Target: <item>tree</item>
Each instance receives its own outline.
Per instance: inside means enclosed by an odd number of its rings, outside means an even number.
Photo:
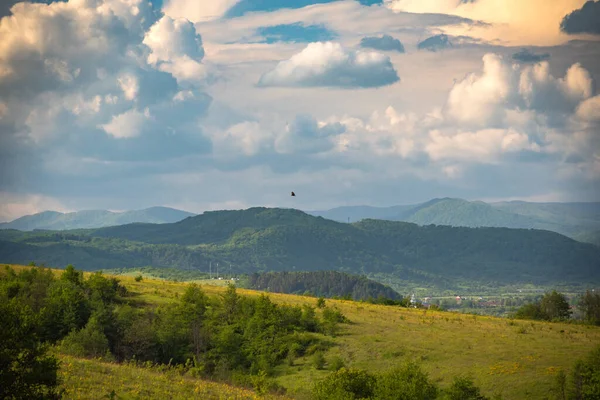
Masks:
[[[39,322],[29,307],[20,305],[16,300],[9,301],[5,298],[0,298],[0,350],[0,398],[21,399],[61,399],[61,393],[58,387],[58,361],[55,357],[46,355],[47,346],[42,343],[38,335]]]
[[[518,309],[515,314],[515,318],[520,319],[545,320],[549,318],[541,309],[539,302],[535,302],[526,304],[525,304]]]
[[[592,324],[600,325],[600,293],[593,293],[588,290],[582,297],[579,303],[579,308],[583,311],[584,320]]]
[[[540,302],[540,309],[550,320],[557,319],[561,320],[570,318],[571,312],[569,308],[569,304],[566,298],[563,294],[559,293],[555,290],[551,291],[553,292],[546,293]]]

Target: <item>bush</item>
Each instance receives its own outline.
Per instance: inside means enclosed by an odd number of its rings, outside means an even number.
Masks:
[[[321,381],[316,383],[313,387],[312,393],[315,400],[335,400],[358,399],[368,399],[373,397],[376,381],[376,377],[363,370],[341,368],[340,370],[331,374]]]
[[[136,282],[141,282],[143,280],[143,276],[142,275],[138,275],[134,278]]]
[[[462,376],[459,376],[454,378],[453,382],[449,388],[444,391],[444,400],[488,400],[488,398],[482,395],[479,388],[475,386],[471,378]]]
[[[569,399],[585,400],[600,399],[600,346],[598,346],[589,353],[587,357],[576,362],[571,375],[571,381],[569,387]]]
[[[92,316],[84,328],[78,331],[74,330],[69,333],[61,342],[61,350],[67,354],[80,357],[101,357],[110,354],[108,341],[96,316]]]
[[[329,363],[329,369],[333,371],[337,371],[346,366],[343,359],[339,356],[336,356],[332,358],[332,359]]]
[[[311,365],[318,370],[319,370],[323,369],[326,361],[324,356],[322,352],[319,351],[314,353],[311,359]]]
[[[433,383],[429,382],[427,374],[414,362],[409,362],[402,366],[394,368],[390,371],[379,376],[374,392],[377,399],[396,400],[432,400],[436,398],[438,393],[438,389]]]

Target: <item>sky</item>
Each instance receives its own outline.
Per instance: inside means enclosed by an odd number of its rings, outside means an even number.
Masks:
[[[262,206],[316,210],[348,205],[385,206],[423,202],[435,197],[457,197],[471,200],[600,201],[600,2],[577,0],[166,0],[84,0],[21,2],[2,0],[0,12],[0,222],[44,210],[73,211],[88,209],[130,210],[162,205],[194,212]]]

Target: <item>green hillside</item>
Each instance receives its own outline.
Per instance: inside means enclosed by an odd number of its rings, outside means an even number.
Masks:
[[[289,209],[250,208],[246,210],[210,212],[172,224],[134,224],[106,228],[57,233],[8,231],[0,232],[0,261],[20,263],[38,262],[53,266],[64,266],[70,262],[88,269],[154,266],[190,269],[207,272],[209,262],[220,262],[236,273],[333,270],[364,275],[374,275],[425,287],[451,289],[466,281],[491,286],[521,283],[548,285],[559,283],[588,284],[600,281],[600,248],[579,242],[549,231],[496,228],[468,228],[430,225],[422,226],[410,223],[378,220],[364,220],[354,224],[340,223]]]
[[[38,229],[49,230],[63,230],[96,228],[109,226],[120,225],[138,222],[149,223],[170,223],[179,221],[195,214],[166,207],[153,207],[145,209],[120,212],[113,212],[105,210],[86,210],[68,213],[62,213],[54,211],[47,211],[31,215],[24,216],[11,222],[0,224],[0,229],[15,229],[29,231]]]
[[[598,368],[600,328],[579,323],[531,321],[462,314],[419,308],[379,305],[353,301],[328,299],[319,306],[317,298],[285,294],[261,292],[208,285],[196,286],[180,282],[86,273],[82,275],[63,271],[13,266],[15,273],[6,268],[0,269],[0,309],[8,311],[14,309],[30,315],[49,308],[48,318],[30,320],[55,327],[50,332],[63,331],[51,347],[59,359],[60,386],[66,390],[65,398],[99,399],[104,398],[130,399],[137,398],[207,399],[240,398],[291,398],[301,400],[316,399],[314,386],[331,379],[343,367],[367,372],[379,378],[411,361],[421,380],[437,386],[439,395],[419,398],[440,399],[561,399],[557,380],[561,371],[566,374],[566,389],[591,390]],[[484,397],[444,396],[458,376],[469,377]],[[74,320],[60,317],[73,314],[79,317],[76,329],[64,329]],[[589,372],[578,361],[587,359],[597,367]],[[9,343],[2,341],[6,354],[15,355]],[[270,388],[286,394],[258,395]],[[393,382],[407,382],[407,375],[400,375]],[[10,329],[4,336],[22,339]],[[380,395],[372,399],[387,399],[396,397]],[[5,320],[15,313],[0,313]],[[188,361],[199,352],[198,362]],[[17,347],[26,341],[14,340]],[[327,399],[353,398],[332,396]],[[74,300],[80,307],[70,307]],[[292,325],[294,332],[285,330]]]

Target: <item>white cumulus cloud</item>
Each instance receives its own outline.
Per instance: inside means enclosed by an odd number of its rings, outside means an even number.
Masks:
[[[375,52],[346,49],[340,43],[332,42],[313,42],[300,52],[294,55],[290,59],[279,62],[274,69],[262,75],[257,85],[265,87],[269,86],[312,87],[317,86],[330,87],[363,88],[384,86],[392,84],[400,80],[389,57],[381,53]]]

